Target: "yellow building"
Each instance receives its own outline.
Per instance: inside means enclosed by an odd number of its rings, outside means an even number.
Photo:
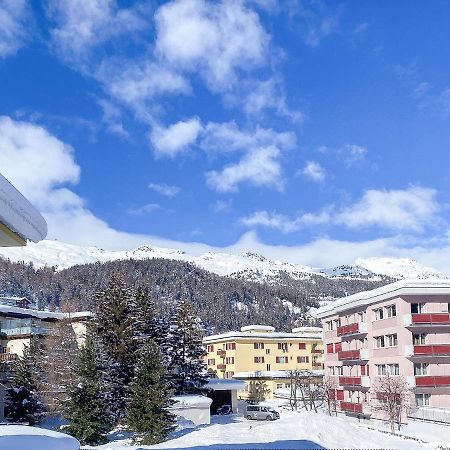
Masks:
[[[238,393],[240,399],[273,398],[276,389],[289,387],[289,371],[296,370],[321,372],[323,347],[322,340],[322,329],[317,327],[303,327],[293,329],[291,333],[285,332],[275,332],[274,327],[258,325],[243,326],[239,332],[229,332],[217,335],[208,336],[202,339],[208,353],[205,358],[209,373],[218,378],[233,378],[247,381],[247,389]]]

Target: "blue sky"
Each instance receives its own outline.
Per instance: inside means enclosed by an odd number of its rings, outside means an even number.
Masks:
[[[116,249],[147,243],[198,252],[210,249],[227,251],[256,250],[270,257],[323,266],[352,262],[355,258],[377,256],[410,257],[445,270],[449,270],[448,209],[450,114],[450,7],[447,2],[371,1],[352,2],[283,0],[213,1],[200,0],[146,1],[83,0],[0,1],[0,170],[42,210],[49,224],[49,239]]]

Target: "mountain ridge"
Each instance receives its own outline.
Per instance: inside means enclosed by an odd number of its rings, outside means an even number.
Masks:
[[[307,279],[314,275],[330,278],[343,278],[373,280],[380,280],[385,277],[398,279],[407,278],[425,279],[430,278],[446,278],[446,275],[433,268],[425,266],[415,260],[404,258],[388,258],[384,257],[366,258],[359,258],[351,264],[328,268],[315,268],[305,265],[271,260],[262,255],[252,252],[247,252],[238,255],[229,253],[215,252],[207,252],[197,256],[179,250],[146,245],[142,245],[132,250],[120,251],[112,251],[94,247],[86,247],[55,241],[45,240],[37,244],[30,243],[27,247],[17,248],[0,248],[0,257],[16,262],[32,263],[36,268],[48,266],[61,270],[84,264],[122,260],[166,259],[191,263],[200,268],[218,275],[244,279],[257,282],[278,283],[281,278],[287,276],[295,280]]]

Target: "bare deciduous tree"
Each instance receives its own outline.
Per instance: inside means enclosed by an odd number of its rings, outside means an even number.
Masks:
[[[383,412],[390,424],[391,432],[394,433],[395,429],[395,424],[397,424],[400,430],[402,415],[408,406],[409,402],[410,392],[406,381],[403,376],[392,376],[388,374],[388,375],[378,378],[374,385],[372,391],[374,398],[374,409]]]
[[[335,378],[330,376],[325,376],[323,382],[323,390],[324,398],[327,408],[329,415],[333,414],[337,415],[337,408],[338,404],[337,393],[338,384]]]
[[[313,372],[295,369],[289,371],[290,387],[290,406],[292,410],[298,410],[300,404],[304,409],[317,412],[318,407],[320,407],[324,398],[320,380]]]

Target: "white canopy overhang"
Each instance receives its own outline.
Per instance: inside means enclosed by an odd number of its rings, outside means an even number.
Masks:
[[[42,216],[24,196],[4,177],[0,173],[0,246],[17,246],[26,245],[27,240],[38,242],[46,237],[47,231],[47,226],[46,222]]]

